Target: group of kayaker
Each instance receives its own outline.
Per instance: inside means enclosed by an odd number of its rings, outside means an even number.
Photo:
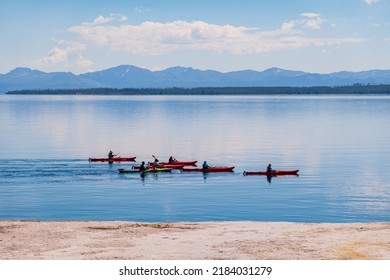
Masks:
[[[148,162],[148,166],[146,166],[145,161],[142,161],[141,165],[140,166],[140,171],[144,171],[145,170],[149,167],[150,168],[155,168],[164,165],[153,155],[152,155],[154,159],[154,163]],[[115,154],[111,151],[109,151],[108,155],[108,159],[113,159],[114,157],[119,155],[120,154]],[[269,164],[266,169],[266,172],[270,172],[269,173],[277,171],[272,168],[272,164]],[[168,160],[168,163],[173,163],[177,161],[177,159],[172,156],[170,156]],[[208,161],[204,161],[202,165],[202,168],[205,169],[209,169],[210,167],[207,162]]]
[[[207,161],[204,161],[202,165],[202,168],[205,169],[209,169],[210,167],[207,163]],[[160,165],[159,160],[154,156],[153,156],[155,159],[154,164],[153,164],[155,167],[159,165]],[[171,163],[178,161],[172,156],[170,156],[168,162]]]
[[[160,162],[153,154],[154,162],[152,163],[150,162],[149,161],[147,167],[145,161],[142,161],[141,165],[139,170],[142,172],[148,168],[155,168],[162,167],[165,165],[161,163]],[[172,156],[170,156],[168,162],[171,163],[178,161]]]
[[[152,156],[154,159],[154,163],[148,162],[148,165],[146,165],[145,161],[142,161],[139,170],[142,171],[146,170],[148,168],[156,168],[161,166],[162,167],[165,165],[161,163],[160,163],[159,159],[153,155]],[[116,156],[120,155],[119,154],[115,154],[111,151],[109,151],[108,155],[108,159],[111,160]],[[168,163],[172,163],[177,162],[177,159],[175,157],[171,156],[170,156],[168,160]],[[209,169],[210,167],[207,162],[208,161],[204,161],[202,165],[202,168],[205,169]]]

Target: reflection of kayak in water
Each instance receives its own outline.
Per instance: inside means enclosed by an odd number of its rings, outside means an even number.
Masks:
[[[113,158],[89,158],[88,160],[91,162],[120,162],[131,161],[135,161],[135,158],[137,157],[115,157]]]
[[[143,171],[141,171],[138,169],[118,169],[118,172],[121,173],[143,173],[141,174],[149,173],[166,172],[171,172],[172,169],[170,168],[156,168],[154,169],[147,169]]]
[[[275,170],[271,172],[263,171],[244,171],[243,175],[262,175],[271,176],[288,175],[298,175],[299,170]]]
[[[214,167],[205,168],[187,167],[183,167],[183,171],[187,171],[204,172],[206,173],[211,172],[233,172],[234,166],[212,166]]]

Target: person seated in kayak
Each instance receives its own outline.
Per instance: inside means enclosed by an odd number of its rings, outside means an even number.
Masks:
[[[208,165],[206,161],[205,160],[202,166],[203,169],[207,169],[211,167]]]
[[[115,156],[111,150],[108,154],[108,158],[111,159],[115,158],[114,157],[118,155],[119,154],[115,154]]]
[[[143,160],[139,169],[140,171],[141,172],[146,170],[145,162]]]
[[[170,156],[168,162],[170,163],[178,161],[174,158],[175,157]]]
[[[154,170],[157,166],[157,168],[159,167],[163,167],[163,163],[161,163],[156,157],[153,163],[149,163],[149,166],[153,168]]]
[[[272,165],[270,163],[267,167],[267,172],[273,172],[276,171],[272,169]]]

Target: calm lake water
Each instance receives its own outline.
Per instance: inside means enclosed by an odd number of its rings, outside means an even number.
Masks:
[[[227,221],[244,220],[265,221],[344,222],[390,221],[390,96],[190,96],[140,96],[111,97],[103,96],[0,96],[0,219],[79,220],[122,220],[152,222],[185,221]],[[118,174],[117,168],[130,168],[133,163],[108,164],[87,162],[89,157],[105,157],[110,149],[122,156],[136,156],[138,161],[153,161],[152,154],[165,161],[171,155],[183,160],[207,160],[210,165],[235,165],[235,172],[210,174],[174,172],[170,174],[150,174],[141,178],[139,174]],[[265,169],[269,162],[276,169],[300,169],[299,176],[276,177],[269,180],[263,176],[243,176],[243,171]]]

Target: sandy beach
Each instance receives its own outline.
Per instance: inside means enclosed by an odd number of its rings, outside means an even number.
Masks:
[[[195,259],[202,260],[262,259],[273,260],[289,260],[302,259],[307,260],[338,259],[364,259],[375,260],[379,259],[390,260],[390,223],[319,224],[309,223],[253,222],[157,223],[74,221],[43,222],[39,221],[0,221],[0,259],[9,259],[26,260],[30,259],[63,260],[69,259],[80,260],[86,259],[90,260],[103,259],[107,260],[124,259],[153,260],[159,259],[168,260],[176,259],[187,260]]]

